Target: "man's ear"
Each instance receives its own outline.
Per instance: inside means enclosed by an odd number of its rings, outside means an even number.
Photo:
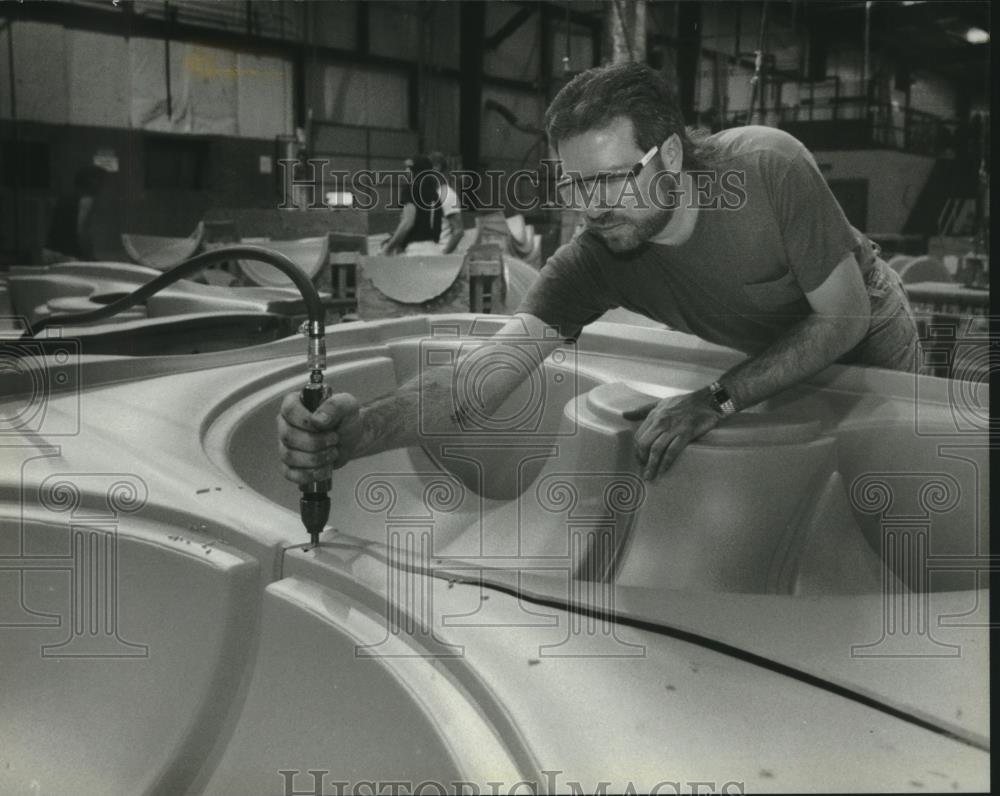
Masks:
[[[667,171],[680,172],[683,160],[683,151],[681,142],[678,134],[674,133],[661,144],[660,151],[661,159]]]

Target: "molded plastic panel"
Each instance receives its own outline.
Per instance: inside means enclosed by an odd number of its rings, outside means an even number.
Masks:
[[[818,582],[814,575],[799,583],[797,573],[800,557],[815,557],[814,543],[822,545],[831,558],[826,563],[828,572],[851,570],[854,576],[836,586],[833,591],[876,591],[883,585],[882,568],[876,555],[864,543],[847,505],[842,483],[836,472],[835,438],[820,436],[817,421],[747,413],[731,418],[692,444],[667,472],[642,487],[642,494],[633,496],[633,521],[606,528],[604,562],[590,562],[591,572],[617,573],[618,584],[649,588],[770,593],[788,593]],[[640,469],[634,455],[634,433],[639,423],[623,420],[624,411],[648,404],[651,398],[618,383],[599,386],[567,410],[576,412],[578,431],[575,471],[581,482],[592,474],[635,479]],[[827,538],[834,533],[838,536],[836,545]]]
[[[141,794],[157,786],[163,793],[185,793],[226,717],[248,655],[258,602],[258,566],[254,559],[180,527],[158,524],[122,523],[115,535],[96,526],[24,522],[20,556],[4,556],[0,570],[0,621],[4,640],[0,647],[0,727],[0,793]],[[6,529],[18,528],[19,520],[11,516],[2,520]]]
[[[988,569],[983,566],[951,566],[948,559],[987,557],[990,550],[989,447],[975,443],[977,435],[956,432],[957,421],[950,430],[944,423],[923,423],[920,406],[911,421],[882,423],[875,427],[865,424],[837,431],[838,466],[843,476],[849,505],[869,547],[886,559],[906,586],[917,591],[942,591],[984,588],[988,586]],[[921,537],[929,560],[922,565],[894,545],[904,539],[894,532],[906,527],[913,543]]]
[[[515,781],[521,778],[493,731],[442,668],[404,633],[389,633],[385,619],[373,615],[345,595],[296,577],[273,583],[265,590],[260,644],[256,667],[240,720],[206,788],[205,794],[263,793],[271,782],[271,793],[285,792],[283,770],[300,771],[297,788],[313,789],[308,769],[327,771],[327,782],[391,781],[453,783],[469,779]]]
[[[201,246],[204,234],[204,222],[199,222],[194,231],[185,238],[122,233],[121,240],[127,253],[136,263],[161,270],[167,270],[192,257]]]
[[[358,264],[364,275],[369,278],[377,289],[387,297],[404,304],[421,304],[439,296],[449,289],[458,277],[464,262],[464,256],[456,254],[443,255],[429,255],[401,257],[376,255],[359,257]]]
[[[59,312],[77,312],[97,309],[107,304],[107,295],[126,295],[159,275],[158,271],[138,265],[111,263],[77,264],[28,268],[18,268],[10,275],[10,289],[15,312],[28,316],[31,321]],[[112,319],[96,322],[105,324],[117,320],[148,316],[157,317],[205,311],[221,311],[266,312],[274,305],[302,301],[298,291],[290,287],[260,287],[236,288],[200,284],[184,278],[147,299],[145,305],[127,310]]]
[[[244,239],[243,243],[256,243],[286,256],[310,279],[315,279],[328,260],[329,236],[325,236],[306,238],[292,241]],[[257,285],[276,287],[292,287],[292,280],[285,274],[269,264],[254,260],[240,260],[239,264],[242,271],[250,281]]]
[[[624,411],[650,399],[613,379],[675,395],[702,385],[729,360],[672,332],[605,327],[589,333],[577,368],[547,369],[545,377],[576,372],[578,383],[552,384],[537,432],[438,441],[434,461],[417,448],[359,460],[336,472],[331,519],[345,535],[325,534],[321,550],[276,550],[305,541],[296,515],[298,491],[281,477],[275,450],[277,404],[304,380],[301,339],[221,357],[84,361],[46,406],[48,427],[11,434],[21,448],[75,473],[129,471],[145,479],[165,502],[118,528],[118,634],[92,636],[72,629],[101,623],[100,590],[72,588],[113,559],[90,556],[88,567],[74,567],[71,523],[55,524],[25,497],[15,467],[0,484],[8,503],[0,543],[0,793],[282,793],[281,771],[323,769],[333,781],[413,779],[514,782],[538,769],[558,770],[587,787],[606,777],[634,778],[639,792],[664,779],[733,778],[753,790],[862,789],[987,789],[986,590],[900,597],[886,614],[878,542],[892,521],[925,523],[931,553],[977,551],[986,518],[986,430],[947,430],[958,422],[941,381],[842,367],[824,383],[786,392],[768,414],[749,413],[728,422],[691,446],[672,472],[650,484],[640,480]],[[368,400],[416,372],[431,319],[335,327],[330,334],[332,386]],[[833,681],[967,736],[965,744],[799,679],[652,629],[659,622],[706,636]],[[391,532],[410,547],[397,558],[422,554],[428,528],[436,551],[468,560],[425,562],[440,578],[386,565],[383,544]],[[69,642],[111,641],[120,658],[62,658]],[[462,655],[445,663],[429,658],[429,626]],[[891,633],[887,620],[912,617],[934,633]],[[643,626],[595,622],[591,608],[617,610]],[[358,657],[358,645],[382,648],[377,658]],[[187,530],[203,518],[206,536]]]

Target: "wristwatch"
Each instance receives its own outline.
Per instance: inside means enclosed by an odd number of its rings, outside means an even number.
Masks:
[[[737,413],[737,409],[727,390],[722,386],[720,382],[716,381],[708,387],[711,399],[717,412],[724,416],[728,416]]]

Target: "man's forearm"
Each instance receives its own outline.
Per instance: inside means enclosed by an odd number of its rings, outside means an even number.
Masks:
[[[397,247],[404,238],[410,229],[410,225],[400,224],[390,237],[384,244],[385,249],[388,250]]]
[[[425,423],[433,423],[435,430],[442,434],[451,430],[458,431],[458,419],[451,410],[451,384],[454,369],[441,367],[431,370],[419,375],[400,387],[392,394],[376,400],[362,407],[361,416],[363,434],[356,456],[364,456],[392,449],[412,446],[420,442],[421,414]]]
[[[864,337],[864,330],[856,317],[833,317],[814,314],[802,320],[762,353],[741,363],[722,376],[720,380],[739,409],[748,408],[821,371],[855,346]]]
[[[392,394],[365,405],[361,408],[362,437],[354,456],[365,456],[389,450],[422,444],[428,434],[437,437],[463,433],[467,424],[462,422],[472,411],[481,416],[491,416],[518,385],[519,379],[504,374],[496,382],[483,384],[479,390],[455,389],[456,366],[436,366],[427,370],[400,387]],[[468,402],[474,393],[482,405],[471,407]]]
[[[422,444],[429,435],[436,437],[463,434],[476,417],[494,417],[504,403],[558,345],[541,319],[527,314],[520,314],[509,320],[494,336],[475,343],[463,344],[450,356],[436,360],[447,364],[438,364],[421,370],[416,377],[400,387],[393,394],[365,405],[360,411],[361,437],[352,455],[358,457],[398,448]],[[525,362],[524,355],[531,352],[538,354],[530,363]],[[525,367],[510,367],[511,362],[523,363]]]

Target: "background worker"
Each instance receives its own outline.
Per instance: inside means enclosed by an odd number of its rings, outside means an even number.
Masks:
[[[429,159],[423,155],[416,155],[407,161],[409,179],[403,190],[401,215],[397,228],[381,248],[381,253],[393,255],[406,252],[417,253],[417,248],[426,253],[437,253],[437,242],[441,233],[442,219],[439,183]]]
[[[79,260],[88,261],[95,259],[93,235],[94,204],[105,183],[107,172],[98,166],[88,165],[77,170],[74,176],[74,188],[72,192],[59,198],[53,208],[48,234],[43,252],[43,259],[47,262],[54,262]]]
[[[443,153],[437,151],[430,153],[429,158],[438,180],[441,204],[442,220],[441,236],[439,242],[442,246],[441,254],[451,254],[461,241],[464,231],[458,194],[450,185],[448,176],[449,172],[447,161]]]

